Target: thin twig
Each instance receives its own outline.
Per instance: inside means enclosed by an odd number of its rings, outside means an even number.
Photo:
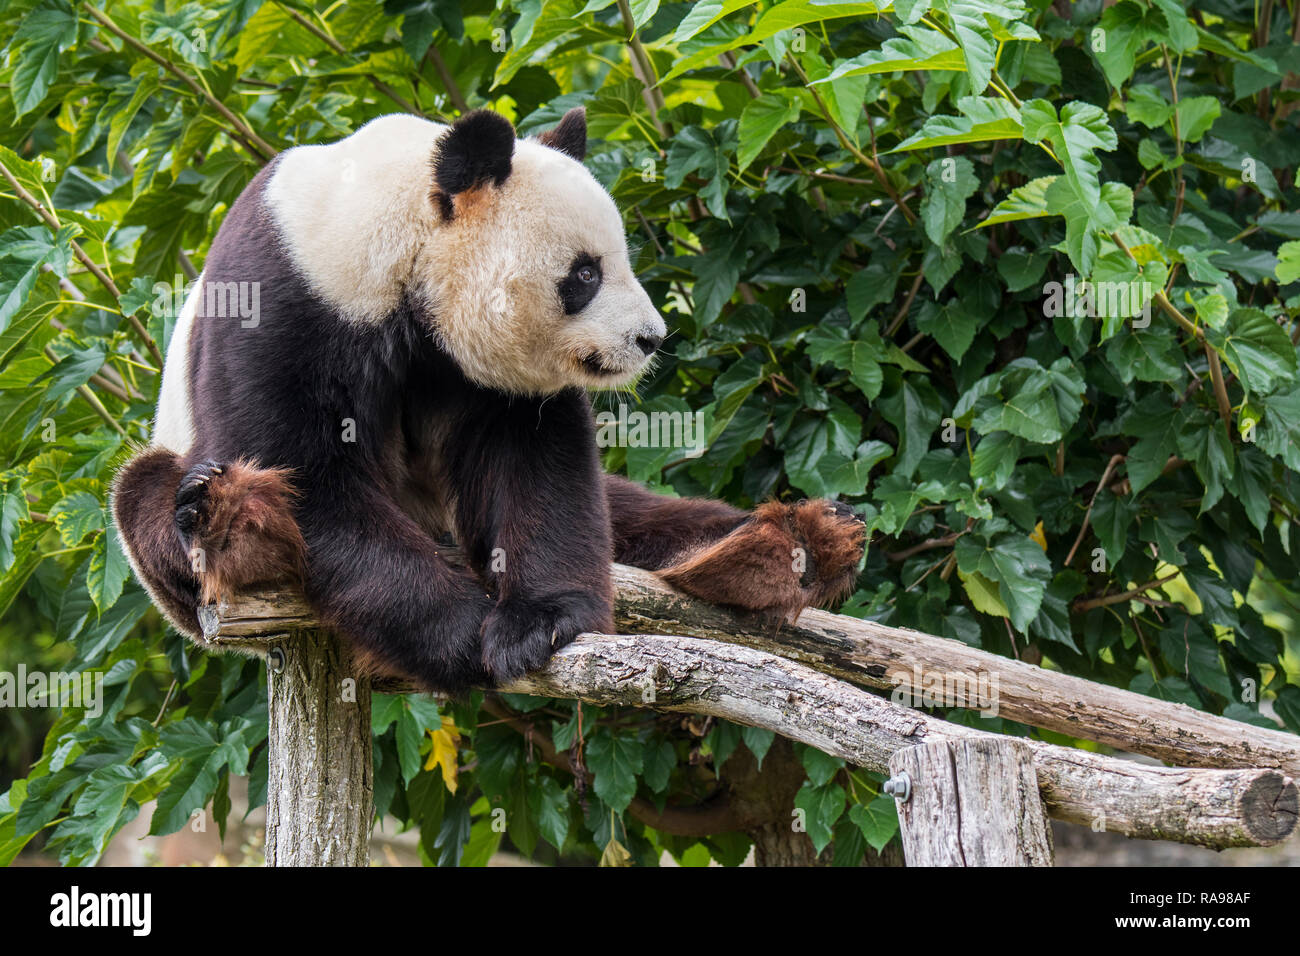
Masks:
[[[35,211],[45,225],[57,234],[60,224],[56,216],[24,187],[4,164],[0,161],[0,174],[14,191],[17,197]],[[97,280],[105,288],[116,303],[120,300],[121,292],[112,280],[94,261],[75,240],[69,240],[69,245],[75,257]],[[155,341],[142,324],[133,316],[128,316],[128,322],[156,361],[161,366],[163,358]]]
[[[347,49],[325,30],[319,27],[297,11],[290,8],[277,0],[277,4],[288,16],[323,42],[335,53],[346,56],[351,55]],[[423,117],[426,116],[419,108],[408,101],[375,75],[367,73],[363,75],[378,92],[389,98],[406,112]],[[463,110],[468,107],[457,107]]]
[[[263,161],[268,161],[277,154],[277,150],[261,138],[246,122],[227,107],[200,83],[142,42],[129,34],[104,13],[86,1],[83,6],[91,16],[125,43],[160,66],[187,86],[227,120],[250,145]]]
[[[1084,612],[1095,608],[1108,606],[1133,599],[1147,591],[1160,586],[1178,576],[1180,572],[1175,572],[1165,577],[1151,580],[1135,588],[1119,593],[1078,600],[1074,602],[1073,609],[1077,612]]]
[[[1097,498],[1101,491],[1106,485],[1109,477],[1116,466],[1125,460],[1125,456],[1121,454],[1114,454],[1109,460],[1088,505],[1080,530],[1064,562],[1064,566],[1068,567],[1072,562],[1078,549],[1084,538],[1090,523],[1090,517]]]

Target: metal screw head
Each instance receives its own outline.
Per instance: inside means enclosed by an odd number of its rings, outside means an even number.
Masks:
[[[910,798],[911,790],[911,779],[905,770],[883,782],[882,789],[883,793],[894,796],[900,802],[905,802]]]

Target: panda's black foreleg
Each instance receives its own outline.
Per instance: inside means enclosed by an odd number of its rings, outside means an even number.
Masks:
[[[584,631],[610,631],[613,625],[610,565],[613,556],[607,505],[597,456],[589,402],[583,392],[573,390],[536,401],[518,398],[493,404],[485,400],[455,432],[444,452],[456,500],[455,533],[472,567],[494,592],[497,602],[483,624],[482,661],[498,684],[544,665],[552,653]]]
[[[749,514],[717,501],[661,496],[621,478],[607,475],[606,486],[609,501],[616,560],[654,571],[677,588],[704,600],[762,614],[773,619],[793,621],[805,607],[827,605],[847,595],[852,588],[865,544],[864,526],[848,505],[830,501],[766,502]]]
[[[330,489],[314,488],[305,495],[299,512],[308,550],[306,594],[321,621],[349,638],[360,653],[363,668],[380,673],[413,677],[430,689],[456,694],[488,682],[480,655],[480,627],[492,604],[483,586],[468,571],[451,566],[439,552],[439,544],[377,489],[356,483]]]

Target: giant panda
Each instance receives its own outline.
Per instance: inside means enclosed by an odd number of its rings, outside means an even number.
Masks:
[[[508,119],[489,111],[470,112],[449,126],[406,115],[382,116],[334,144],[298,146],[279,155],[249,183],[222,223],[169,342],[152,442],[120,469],[112,491],[113,516],[138,578],[177,629],[199,641],[199,610],[255,585],[287,581],[300,587],[321,622],[345,636],[370,672],[405,676],[430,689],[453,693],[505,682],[539,666],[580,632],[612,630],[611,560],[646,568],[697,597],[777,619],[835,599],[851,587],[864,546],[863,526],[845,505],[823,501],[767,502],[751,513],[711,500],[668,498],[601,471],[588,390],[625,386],[643,373],[666,333],[664,322],[633,274],[619,211],[585,166],[586,115],[578,108],[538,138],[518,139]],[[450,534],[469,566],[446,561],[443,543]],[[257,313],[230,305],[240,292]]]

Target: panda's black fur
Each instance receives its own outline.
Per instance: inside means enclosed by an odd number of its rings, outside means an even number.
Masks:
[[[188,388],[194,440],[183,454],[158,446],[144,450],[122,470],[114,487],[114,515],[137,573],[174,624],[197,637],[197,608],[259,583],[298,579],[320,621],[349,638],[370,670],[411,676],[431,688],[452,691],[508,680],[536,667],[580,632],[613,630],[610,560],[640,565],[707,599],[786,617],[840,595],[851,583],[862,546],[861,528],[844,509],[817,502],[764,505],[752,516],[719,502],[661,497],[601,472],[589,399],[579,386],[540,395],[508,393],[471,382],[437,336],[438,318],[419,295],[406,295],[381,322],[346,322],[296,268],[264,199],[279,159],[260,171],[229,211],[204,265],[203,283],[258,282],[261,317],[255,329],[239,327],[240,317],[198,316],[189,343]],[[455,217],[459,194],[478,189],[487,197],[508,178],[515,133],[501,117],[481,112],[461,120],[432,156],[430,215]],[[549,145],[579,159],[585,152],[585,123],[579,110],[554,129]],[[448,564],[440,538],[453,531],[469,568]],[[791,552],[804,547],[812,573],[792,571]],[[564,311],[583,309],[582,289],[565,298]]]

